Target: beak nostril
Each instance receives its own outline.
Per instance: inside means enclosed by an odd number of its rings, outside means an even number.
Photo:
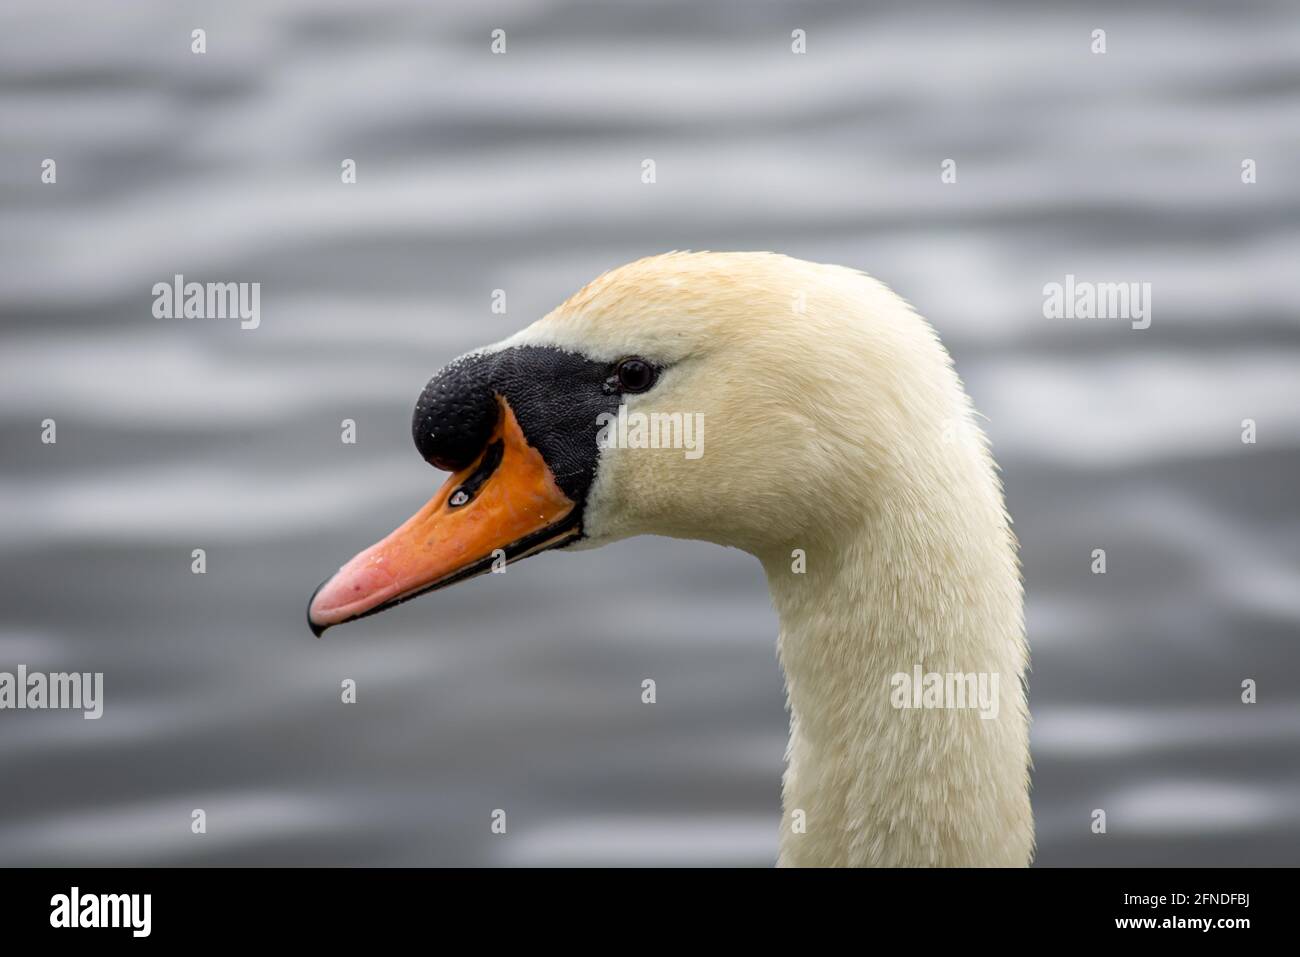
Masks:
[[[490,444],[482,456],[477,467],[451,495],[448,501],[449,507],[458,508],[470,502],[501,464],[504,453],[504,443],[500,438]]]

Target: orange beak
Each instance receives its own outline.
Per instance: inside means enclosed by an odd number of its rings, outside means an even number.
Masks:
[[[428,591],[487,572],[501,560],[507,563],[570,541],[580,535],[577,505],[564,494],[540,453],[529,445],[508,403],[499,396],[500,416],[485,449],[472,465],[452,475],[425,506],[382,541],[358,554],[318,588],[308,607],[308,623],[318,638],[328,627],[382,610]]]

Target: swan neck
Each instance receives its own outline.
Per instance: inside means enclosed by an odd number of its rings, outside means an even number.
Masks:
[[[1032,852],[1032,821],[1027,794],[1028,722],[1022,677],[1026,663],[1019,570],[999,494],[868,515],[859,525],[805,546],[802,570],[794,546],[763,559],[780,622],[779,655],[785,672],[791,729],[783,791],[782,865],[970,866],[1027,864]]]

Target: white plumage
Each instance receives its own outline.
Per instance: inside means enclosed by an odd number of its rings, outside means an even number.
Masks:
[[[583,518],[589,546],[641,533],[705,540],[750,551],[762,563],[781,625],[778,643],[792,713],[779,862],[784,865],[1027,865],[1033,853],[1033,824],[1028,795],[1028,713],[1021,679],[1027,664],[1019,566],[995,467],[952,363],[930,326],[885,286],[857,271],[764,253],[673,253],[631,263],[597,278],[550,314],[500,345],[551,345],[603,360],[642,354],[668,365],[655,389],[627,398],[630,411],[705,414],[706,453],[694,461],[673,449],[622,449],[603,451]],[[971,708],[898,709],[891,700],[891,676],[923,672],[998,675],[996,719]],[[800,551],[807,569],[796,572]]]

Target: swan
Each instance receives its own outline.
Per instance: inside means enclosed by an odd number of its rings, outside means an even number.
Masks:
[[[636,261],[604,273],[543,318],[498,344],[465,354],[434,375],[418,399],[413,419],[414,442],[427,463],[454,473],[428,503],[392,534],[354,557],[312,594],[307,615],[314,634],[544,550],[598,545],[643,533],[702,540],[747,551],[761,562],[779,620],[778,655],[785,677],[790,726],[777,863],[782,866],[1025,866],[1032,859],[1034,836],[1029,794],[1028,712],[1023,681],[1027,660],[1019,560],[994,463],[963,386],[933,328],[887,287],[860,271],[761,252],[674,252]],[[708,437],[694,457],[669,442],[610,442],[612,415],[700,416]],[[975,678],[992,698],[973,708]]]

